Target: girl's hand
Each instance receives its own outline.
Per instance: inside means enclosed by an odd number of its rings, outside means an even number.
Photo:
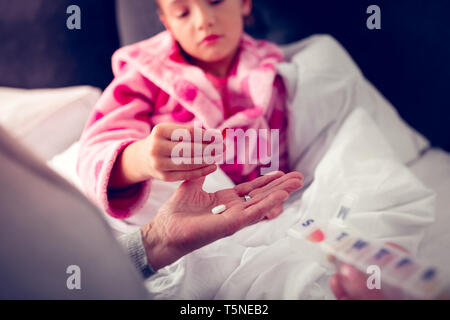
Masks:
[[[202,188],[204,178],[186,181],[178,188],[174,194],[159,210],[155,218],[148,224],[141,229],[149,261],[152,267],[156,270],[174,262],[183,256],[197,249],[217,240],[231,235],[243,228],[258,222],[277,211],[279,206],[287,199],[290,193],[302,187],[302,175],[298,172],[293,172],[286,174],[278,171],[273,174],[266,175],[249,182],[238,185],[232,189],[221,190],[215,193],[207,193]],[[221,204],[226,205],[226,210],[220,214],[213,215],[211,209]],[[245,195],[251,195],[251,200],[247,201],[243,200]]]
[[[113,167],[108,184],[108,189],[113,190],[119,190],[150,179],[157,179],[165,181],[177,181],[193,179],[205,176],[215,171],[217,167],[214,163],[216,159],[222,159],[224,147],[223,140],[213,141],[213,145],[207,141],[203,143],[205,130],[169,123],[162,123],[155,126],[149,136],[143,140],[139,140],[127,146],[119,155]],[[186,154],[176,151],[180,151],[184,148],[190,151],[190,156],[186,158],[180,158],[180,153],[184,156]],[[172,137],[178,139],[180,135],[174,130],[181,130],[184,141],[172,141]],[[201,133],[201,137],[197,137],[198,142],[194,141],[194,132]],[[207,153],[209,157],[202,157]],[[186,142],[189,139],[194,142]],[[209,147],[208,152],[204,150]],[[197,152],[200,156],[196,158]],[[222,138],[221,134],[217,135]]]
[[[207,159],[202,156],[206,147],[211,143],[205,142],[201,138],[199,142],[194,140],[194,128],[172,123],[162,123],[155,126],[150,135],[143,141],[141,153],[142,152],[143,165],[145,172],[149,177],[165,181],[172,181],[189,180],[205,176],[215,171],[217,168],[212,159],[208,158],[210,162],[206,163]],[[180,129],[190,135],[191,142],[182,141],[172,141],[174,131]],[[179,158],[179,152],[174,156],[173,150],[177,145],[178,151],[184,146],[190,150],[190,157]],[[222,141],[218,148],[221,152],[214,156],[220,156],[223,151],[223,144]],[[198,150],[197,153],[201,153],[200,157],[195,157],[194,150]],[[205,130],[197,128],[195,130],[199,130],[204,134]]]
[[[142,166],[145,172],[143,174],[149,177],[165,181],[174,181],[189,180],[205,176],[215,171],[217,167],[211,158],[195,157],[194,150],[203,155],[205,149],[211,142],[196,141],[194,139],[194,128],[171,123],[162,123],[155,126],[149,136],[141,142],[140,158],[142,159]],[[191,142],[172,141],[174,131],[179,129],[183,130],[190,135]],[[190,157],[178,158],[178,154],[174,157],[173,152],[176,145],[179,150],[183,146],[190,149]],[[222,156],[223,150],[223,142],[219,141],[218,149],[219,153],[214,155],[214,157]],[[203,138],[205,130],[197,128],[195,130],[200,130]]]

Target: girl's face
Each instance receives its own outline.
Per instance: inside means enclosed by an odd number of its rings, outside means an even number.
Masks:
[[[160,19],[165,26],[173,35],[183,49],[187,54],[195,59],[205,62],[217,62],[225,59],[234,54],[239,44],[243,30],[243,17],[249,15],[251,10],[251,0],[158,0],[160,11]]]

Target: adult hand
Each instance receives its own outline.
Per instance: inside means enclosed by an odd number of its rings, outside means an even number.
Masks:
[[[363,273],[350,264],[340,263],[333,256],[332,258],[339,266],[338,273],[333,275],[330,279],[330,287],[335,296],[339,300],[380,300],[402,298],[400,297],[390,296],[388,297],[382,289],[369,289],[367,285],[367,280],[369,275]],[[386,245],[409,254],[408,250],[392,242],[386,242]]]
[[[381,289],[369,289],[367,286],[367,281],[368,275],[361,272],[350,264],[342,264],[339,269],[338,273],[333,275],[330,279],[330,287],[335,296],[339,300],[383,300],[385,298]]]
[[[155,218],[148,224],[141,229],[148,259],[152,267],[156,270],[172,263],[187,254],[217,240],[231,235],[243,228],[262,220],[267,217],[279,212],[280,206],[288,197],[290,193],[302,187],[302,175],[296,171],[288,174],[278,172],[238,185],[231,189],[222,190],[215,193],[206,193],[202,188],[204,177],[184,182],[176,191],[172,197],[160,208]],[[221,204],[226,205],[226,210],[220,214],[213,215],[211,209]],[[251,200],[245,201],[243,196],[251,194]]]

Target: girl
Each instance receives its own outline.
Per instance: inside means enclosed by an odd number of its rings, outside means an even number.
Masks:
[[[252,0],[158,0],[159,16],[167,30],[147,40],[120,49],[113,55],[112,65],[115,78],[105,91],[90,117],[82,135],[77,170],[89,197],[99,203],[104,210],[115,218],[127,218],[144,205],[149,193],[152,179],[171,181],[187,180],[205,176],[216,170],[216,165],[209,165],[205,162],[190,164],[175,164],[170,158],[176,142],[170,140],[174,130],[182,128],[193,131],[193,121],[200,122],[205,129],[279,129],[279,168],[286,171],[287,154],[284,142],[286,122],[284,114],[285,93],[282,81],[276,72],[276,66],[283,58],[281,50],[274,44],[264,41],[258,41],[243,32],[244,18],[251,13]],[[232,163],[227,163],[220,166],[235,183],[252,180],[260,174],[261,163]],[[257,141],[250,141],[246,148],[250,154],[257,151]],[[267,218],[276,217],[282,211],[280,207]],[[205,148],[208,144],[194,143],[197,147]]]

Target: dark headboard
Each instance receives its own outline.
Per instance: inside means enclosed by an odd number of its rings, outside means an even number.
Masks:
[[[316,33],[329,33],[339,40],[353,57],[369,80],[392,102],[405,120],[432,141],[434,145],[443,147],[450,151],[450,104],[448,96],[450,73],[450,18],[450,0],[411,0],[345,1],[323,0],[309,1],[275,0],[254,0],[254,25],[246,30],[254,36],[283,44],[298,40]],[[127,44],[147,38],[163,29],[156,15],[154,0],[115,0],[74,0],[0,0],[0,86],[32,87],[54,87],[81,84],[89,84],[104,88],[111,79],[110,57],[119,44]],[[82,30],[68,30],[65,26],[67,16],[66,9],[71,4],[79,5],[82,11]],[[381,30],[368,30],[366,26],[367,7],[375,2],[381,9]]]
[[[22,0],[0,0],[0,86],[6,86],[27,88],[60,87],[65,86],[87,84],[104,88],[111,80],[112,75],[110,57],[119,46],[115,15],[114,2],[110,0],[34,0],[30,1]],[[69,30],[66,26],[66,20],[70,15],[65,12],[70,5],[78,5],[81,9],[81,30]]]

